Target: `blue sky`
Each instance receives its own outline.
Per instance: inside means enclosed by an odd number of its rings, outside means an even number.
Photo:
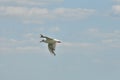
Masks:
[[[120,80],[119,73],[120,75],[120,0],[0,0],[0,80]],[[44,35],[56,38],[62,41],[62,44],[58,44],[56,48],[56,57],[50,54],[47,48],[47,44],[39,43],[40,39],[40,34],[44,34]]]

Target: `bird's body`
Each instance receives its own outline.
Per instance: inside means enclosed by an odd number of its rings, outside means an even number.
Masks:
[[[41,36],[39,37],[44,38],[46,38],[46,40],[43,39],[43,40],[39,42],[43,42],[48,43],[48,48],[50,52],[50,53],[54,54],[54,57],[56,55],[54,51],[55,51],[56,43],[60,43],[62,42],[56,39],[51,38],[46,36],[44,36],[40,34]]]

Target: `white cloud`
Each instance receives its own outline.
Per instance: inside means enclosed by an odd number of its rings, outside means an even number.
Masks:
[[[114,47],[119,48],[120,48],[120,30],[107,31],[103,31],[99,29],[93,28],[91,28],[89,29],[85,31],[83,31],[85,32],[81,34],[86,34],[84,35],[88,37],[97,43],[94,44],[99,45],[100,45],[102,49],[102,47],[104,47],[108,48],[112,47],[116,48]]]
[[[21,7],[17,7],[11,6],[7,7],[1,6],[0,9],[0,13],[1,11],[0,15],[9,16],[18,16],[27,17],[32,16],[36,16],[39,17],[37,16],[44,17],[48,14],[48,10],[45,8],[33,8]]]
[[[94,14],[95,12],[96,11],[92,9],[88,9],[76,8],[58,8],[54,10],[53,13],[57,15],[55,16],[58,16],[64,18],[68,18],[69,19],[70,18],[75,19],[79,19],[87,17],[90,15]]]
[[[29,53],[35,52],[36,53],[41,52],[39,53],[44,52],[49,52],[47,46],[48,45],[44,46],[41,44],[39,44],[39,40],[34,40],[36,39],[32,40],[28,38],[33,36],[33,34],[29,33],[25,35],[26,39],[25,37],[24,40],[9,39],[1,38],[0,39],[0,45],[1,43],[0,48],[0,52],[3,53],[26,53],[24,52]],[[62,44],[57,45],[56,49],[57,47],[65,49],[67,48],[68,49],[72,49],[70,50],[74,49],[72,50],[77,49],[79,50],[79,48],[84,49],[92,49],[93,48],[94,50],[95,46],[93,43],[83,43],[77,42],[79,43],[75,42],[62,42]]]
[[[1,43],[0,47],[6,47],[4,48],[8,47],[7,48],[11,47],[12,48],[18,47],[22,46],[20,47],[25,46],[32,45],[33,46],[37,45],[39,42],[39,40],[34,38],[34,36],[30,34],[28,34],[24,36],[25,38],[21,40],[16,39],[12,38],[6,39],[8,38],[1,38],[0,41],[0,45]],[[22,37],[21,36],[21,38],[22,38]]]
[[[87,30],[89,31],[87,32],[94,33],[98,33],[100,31],[96,28],[91,28]]]
[[[93,43],[86,43],[88,42],[84,43],[86,42],[83,43],[81,42],[82,43],[78,42],[74,43],[76,42],[63,42],[62,45],[68,47],[73,47],[78,48],[76,47],[83,48],[90,48],[95,47],[95,44]]]
[[[120,16],[120,5],[116,5],[112,6],[113,15],[114,14]]]
[[[7,3],[11,4],[10,3],[14,4],[13,3],[15,4],[22,5],[32,5],[36,6],[37,5],[42,6],[46,5],[44,6],[49,5],[55,3],[60,3],[64,1],[65,0],[0,0],[0,2],[5,3],[3,4]]]
[[[47,46],[45,43],[46,46],[42,46],[45,44],[40,44],[39,43],[39,39],[35,38],[34,35],[35,34],[29,33],[28,33],[23,36],[25,38],[22,40],[12,39],[0,38],[0,52],[3,53],[41,53],[46,52],[44,53],[48,52],[47,53],[49,52]],[[102,41],[102,44],[99,40],[96,44],[96,42],[63,42],[55,47],[57,48],[58,46],[58,49],[56,49],[56,52],[60,50],[61,54],[63,52],[61,51],[68,52],[74,52],[79,51],[83,53],[88,53],[86,54],[91,53],[89,54],[94,53],[96,53],[103,50],[107,48],[108,49],[110,49],[114,47],[115,48],[120,48],[120,39],[118,37],[114,39],[114,37],[111,37],[109,40],[108,38],[104,39],[100,36],[98,36],[95,38],[101,37]],[[120,32],[118,31],[113,32],[118,34]],[[91,31],[94,32],[94,30]],[[102,32],[101,34],[103,34]],[[96,30],[95,31],[96,33]]]
[[[104,50],[105,49],[104,46],[97,44],[99,43],[96,43],[92,42],[94,43],[86,42],[61,42],[63,43],[57,46],[59,48],[55,51],[60,51],[60,53],[69,53],[76,54],[77,53],[85,55],[89,55],[96,54],[100,51],[100,52]]]
[[[25,47],[21,46],[22,47],[16,46],[18,47],[0,47],[0,53],[5,54],[9,54],[7,53],[12,54],[17,53],[15,54],[20,53],[41,53],[46,52],[46,49],[39,46],[23,46]]]
[[[120,2],[120,0],[112,0],[115,2]]]
[[[24,35],[24,37],[29,38],[33,37],[34,35],[32,33],[28,33]]]
[[[52,32],[59,32],[60,31],[60,27],[59,27],[55,26],[57,27],[53,27],[49,30]]]
[[[120,16],[120,0],[114,0],[112,1],[116,3],[112,6],[112,10],[110,11],[113,12],[109,14],[116,18],[119,18]]]
[[[77,51],[88,52],[90,51],[91,53],[95,51],[101,51],[105,49],[118,48],[120,48],[120,31],[118,30],[114,30],[110,32],[104,31],[106,32],[101,31],[100,29],[94,28],[90,28],[86,30],[85,30],[83,34],[86,34],[85,35],[85,36],[83,35],[85,37],[86,35],[87,38],[88,36],[93,40],[92,42],[85,41],[83,42],[84,41],[73,42],[69,42],[65,41],[67,42],[61,41],[63,42],[59,45],[56,46],[60,48],[56,49],[58,50],[62,49],[63,51],[65,50],[67,52],[71,51],[74,52],[74,50]],[[42,51],[46,51],[48,52],[47,46],[45,43],[46,46],[45,47],[43,46],[44,44],[39,44],[40,38],[38,37],[40,36],[33,33],[25,33],[27,34],[22,34],[22,36],[20,40],[19,39],[9,38],[11,39],[5,38],[0,38],[0,52],[5,53],[12,52],[16,51],[14,52],[35,52],[33,51],[38,52],[43,50],[41,49],[45,49]],[[50,29],[54,31],[58,31],[61,29],[58,27],[51,27],[53,28],[49,28],[48,30]],[[41,27],[40,29],[42,30],[45,29]],[[87,34],[85,33],[89,33]],[[95,41],[94,43],[94,39]]]
[[[105,62],[105,60],[98,58],[94,58],[96,59],[92,59],[92,62],[98,64],[104,64]]]
[[[116,49],[120,49],[120,43],[116,43],[115,45],[115,43],[111,45],[111,47]]]
[[[112,39],[108,39],[106,40],[102,40],[103,43],[112,43],[114,41]]]
[[[27,19],[22,22],[25,24],[43,24],[45,23],[41,20],[42,21],[36,20],[29,20]]]
[[[18,51],[37,51],[37,53],[40,49],[40,47],[36,46],[38,47],[32,46],[26,46],[24,47],[16,47],[15,49]]]
[[[42,8],[34,7],[30,8],[26,7],[21,7],[9,6],[5,7],[7,6],[0,6],[0,16],[11,16],[13,18],[21,18],[23,22],[29,24],[27,23],[41,24],[45,22],[47,20],[54,20],[58,19],[56,20],[64,19],[71,20],[82,19],[87,17],[95,13],[95,10],[91,9],[74,8],[73,9],[71,8],[58,8],[51,10],[50,10],[46,8]]]
[[[116,47],[114,46],[118,47],[119,46],[120,48],[120,39],[106,39],[101,41],[103,42],[101,43],[109,45],[111,47]]]
[[[9,53],[11,53],[12,49],[7,47],[0,47],[0,53],[4,54]]]
[[[0,38],[0,45],[1,43],[0,48],[0,53],[35,53],[44,52],[45,51],[44,47],[40,47],[39,43],[40,42],[34,39],[35,38],[30,39],[29,38],[27,39],[20,40],[12,39]],[[29,33],[30,34],[28,34],[24,37],[30,37],[31,38],[33,35]]]
[[[91,29],[88,29],[85,33],[92,36],[103,38],[120,38],[120,30],[114,30],[110,32],[106,32],[108,31],[104,32],[99,29],[93,28],[89,28]]]

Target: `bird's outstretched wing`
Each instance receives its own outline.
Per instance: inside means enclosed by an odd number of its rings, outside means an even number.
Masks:
[[[40,33],[40,38],[45,38],[49,40],[52,40],[52,38],[45,36],[41,34]]]
[[[48,44],[48,48],[50,52],[50,53],[54,54],[54,57],[56,55],[54,51],[55,51],[56,43],[52,44]]]

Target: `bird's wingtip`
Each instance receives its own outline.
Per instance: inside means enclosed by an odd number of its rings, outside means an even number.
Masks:
[[[53,53],[54,56],[57,56],[55,55],[57,54]]]

